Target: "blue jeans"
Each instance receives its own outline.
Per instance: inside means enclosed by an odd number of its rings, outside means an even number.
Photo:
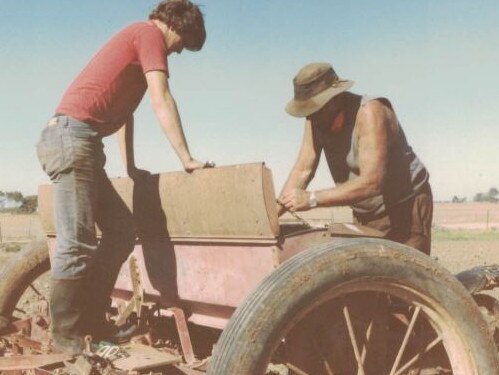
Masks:
[[[37,154],[44,170],[53,182],[54,206],[57,236],[57,244],[51,265],[52,279],[94,279],[95,275],[107,276],[106,289],[112,287],[121,266],[133,249],[135,242],[135,233],[132,214],[113,187],[104,169],[105,159],[101,137],[93,127],[68,116],[58,116],[56,124],[45,127],[37,147]],[[103,234],[99,242],[96,237],[96,223]]]

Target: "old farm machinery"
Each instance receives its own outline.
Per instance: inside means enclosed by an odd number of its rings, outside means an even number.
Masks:
[[[113,292],[113,305],[108,318],[119,324],[132,322],[140,328],[129,342],[92,345],[92,337],[87,337],[88,351],[75,359],[53,350],[49,334],[50,316],[45,292],[49,261],[56,239],[52,209],[51,186],[42,185],[39,192],[40,215],[47,237],[30,244],[3,268],[0,275],[0,372],[8,374],[79,374],[110,373],[135,374],[286,375],[430,375],[434,374],[495,375],[499,373],[497,353],[499,306],[493,294],[486,292],[498,285],[499,269],[493,266],[478,268],[454,276],[432,259],[408,247],[378,238],[378,233],[365,227],[331,223],[317,228],[302,222],[279,225],[271,172],[261,162],[197,171],[191,174],[177,172],[152,175],[135,183],[128,179],[114,179],[113,184],[135,218],[138,236],[134,251],[122,268]]]

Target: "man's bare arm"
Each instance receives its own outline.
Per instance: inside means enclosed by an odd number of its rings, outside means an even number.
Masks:
[[[161,127],[175,151],[186,171],[191,171],[195,169],[203,168],[204,164],[191,157],[184,134],[176,103],[170,91],[166,75],[163,71],[150,71],[145,74],[150,94],[153,107]]]
[[[305,130],[300,150],[296,161],[288,176],[287,180],[283,188],[279,197],[280,202],[295,191],[298,190],[305,190],[308,185],[314,176],[319,162],[321,149],[314,138],[311,121],[307,119],[305,123]],[[284,212],[284,208],[280,205],[278,205],[278,214],[280,215]]]

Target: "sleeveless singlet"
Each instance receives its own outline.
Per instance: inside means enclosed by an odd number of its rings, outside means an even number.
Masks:
[[[352,209],[358,217],[366,219],[373,218],[384,213],[388,209],[413,197],[422,189],[429,179],[429,173],[423,164],[408,144],[404,133],[399,123],[397,136],[389,146],[387,168],[381,194],[363,200],[352,205]],[[353,116],[348,116],[350,120],[341,132],[334,134],[326,130],[314,127],[314,134],[322,147],[331,173],[336,184],[340,184],[360,176],[358,148],[358,141],[355,130],[355,121],[358,110],[370,100],[379,99],[392,110],[390,102],[384,98],[370,98],[364,95],[360,101],[356,101],[355,107],[351,109]]]

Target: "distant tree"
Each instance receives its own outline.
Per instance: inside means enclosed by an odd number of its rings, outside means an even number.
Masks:
[[[22,193],[18,191],[13,191],[15,192],[6,192],[5,197],[9,200],[22,203],[23,199],[24,198]]]
[[[482,193],[479,193],[475,194],[473,201],[474,200],[476,202],[483,202],[484,200],[484,194]]]
[[[24,198],[22,194],[23,193],[17,192],[19,191],[15,191],[13,192],[1,192],[0,197],[0,210],[7,211],[11,212],[11,209],[21,206]]]
[[[499,191],[496,187],[491,187],[487,193],[479,193],[475,194],[474,199],[475,202],[490,202],[495,203],[499,202]]]
[[[489,198],[489,200],[493,202],[498,202],[498,200],[499,190],[497,188],[493,187],[489,189],[489,194],[488,192]]]
[[[6,192],[0,191],[0,212],[19,213],[25,213],[27,214],[36,212],[38,203],[38,197],[34,195],[24,197],[22,193],[18,191],[10,192]]]
[[[467,198],[465,197],[463,197],[453,196],[452,201],[452,203],[462,203],[466,202]]]
[[[25,213],[30,214],[36,212],[38,205],[38,196],[36,195],[30,195],[32,196],[27,196],[23,198],[23,202],[22,205],[17,210],[21,213]]]

